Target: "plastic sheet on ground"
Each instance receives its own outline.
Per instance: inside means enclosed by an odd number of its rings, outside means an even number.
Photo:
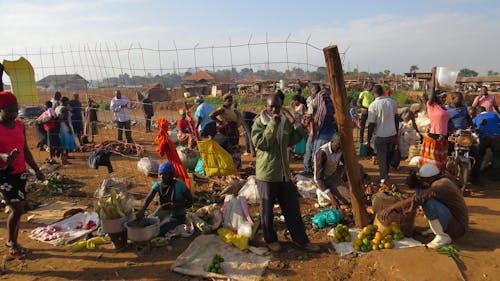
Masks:
[[[54,245],[61,245],[75,240],[97,229],[99,222],[99,218],[96,212],[90,212],[92,213],[84,212],[86,213],[81,212],[59,222],[54,223],[48,226],[53,226],[60,227],[62,232],[67,232],[70,236],[49,241],[43,241],[43,239],[37,238],[30,234],[29,238],[36,240],[46,243]],[[84,227],[90,220],[94,221],[96,225],[89,229],[85,229]],[[83,225],[83,227],[77,230],[77,225]]]
[[[86,209],[87,207],[82,205],[78,205],[74,203],[62,201],[56,201],[56,202],[46,205],[40,207],[27,213],[28,222],[33,223],[49,225],[60,220],[64,217],[64,213],[72,209]]]
[[[178,256],[171,268],[175,272],[187,275],[207,278],[235,280],[260,280],[270,260],[270,257],[259,256],[250,252],[243,252],[234,247],[229,245],[224,242],[216,235],[201,235],[196,238],[182,254]],[[225,273],[223,274],[218,274],[204,271],[216,253],[220,255],[226,260],[220,264]]]
[[[332,228],[327,235],[334,248],[335,248],[335,252],[342,256],[344,256],[356,252],[359,254],[365,254],[365,252],[355,251],[353,247],[353,241],[355,241],[359,232],[362,230],[360,229],[349,229],[349,233],[351,237],[351,242],[334,243],[332,239],[334,235],[334,228]],[[425,246],[422,243],[412,238],[405,237],[404,239],[400,240],[394,240],[394,246],[392,250],[403,248],[407,248],[414,247]]]

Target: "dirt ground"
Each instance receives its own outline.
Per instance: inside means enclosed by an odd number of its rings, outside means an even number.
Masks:
[[[497,220],[500,214],[500,196],[499,183],[488,182],[484,187],[475,187],[472,196],[466,198],[470,214],[470,231],[453,245],[460,250],[464,264],[458,268],[451,258],[436,254],[434,251],[420,247],[416,248],[372,252],[359,257],[352,256],[340,257],[335,253],[327,238],[328,229],[316,230],[311,227],[310,218],[320,210],[313,206],[315,201],[301,199],[301,207],[307,226],[309,236],[312,242],[321,246],[321,253],[305,253],[294,248],[288,240],[283,223],[277,223],[278,232],[281,240],[286,242],[281,252],[275,254],[262,280],[463,280],[497,280],[500,273],[500,225]],[[133,248],[117,253],[110,245],[102,245],[93,250],[88,250],[72,254],[66,252],[63,247],[56,247],[29,239],[29,232],[39,225],[27,222],[25,215],[23,217],[19,238],[21,244],[32,251],[25,260],[4,261],[7,272],[0,280],[198,280],[172,272],[170,268],[178,255],[185,250],[193,238],[175,238],[168,247],[153,249],[151,253],[139,257]],[[105,167],[95,170],[88,168],[85,153],[73,153],[72,164],[62,168],[60,172],[67,177],[79,183],[67,190],[78,189],[84,192],[85,197],[52,196],[35,198],[38,202],[49,203],[59,199],[91,206],[93,193],[103,179],[111,177],[124,177],[134,180],[135,184],[131,191],[139,193],[147,193],[155,179],[146,177],[137,172],[136,159],[113,156],[112,162],[116,172],[109,176]],[[154,150],[154,135],[134,131],[133,136],[136,142],[144,146],[149,155],[159,159]],[[29,129],[29,144],[36,159],[42,162],[47,156],[47,152],[38,151],[35,147],[36,140],[33,129]],[[392,175],[395,183],[401,184],[408,170],[406,166],[399,171],[393,171]],[[100,141],[114,137],[115,131],[111,129],[102,129],[96,141]],[[360,160],[370,175],[376,177],[377,169],[367,160]],[[292,167],[294,171],[301,171],[301,162],[293,162]],[[0,240],[6,241],[6,232],[3,226],[0,230]],[[0,224],[5,225],[6,214],[0,213]],[[7,254],[7,248],[0,246],[0,257]],[[421,217],[416,219],[419,226],[424,226],[425,220]],[[255,159],[244,157],[245,166]],[[208,189],[206,184],[197,186],[197,190]],[[416,239],[427,242],[423,237],[415,236]],[[262,238],[258,237],[255,243],[260,245]]]

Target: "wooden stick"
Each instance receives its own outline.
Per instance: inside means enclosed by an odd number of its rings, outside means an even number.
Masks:
[[[367,225],[367,218],[362,189],[360,175],[359,163],[355,151],[353,136],[353,129],[351,116],[349,114],[348,99],[344,81],[342,65],[337,46],[333,45],[323,49],[325,60],[327,66],[332,98],[335,110],[335,117],[337,122],[342,148],[344,161],[346,166],[346,170],[351,196],[352,209],[356,226],[361,227]]]

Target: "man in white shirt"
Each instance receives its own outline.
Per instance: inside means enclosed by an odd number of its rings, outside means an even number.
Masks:
[[[123,131],[125,131],[125,135],[128,143],[134,143],[131,133],[131,124],[129,110],[132,108],[129,99],[126,97],[122,97],[121,93],[118,89],[115,93],[115,97],[111,101],[110,108],[114,115],[114,119],[117,124],[118,130],[118,140],[122,142],[123,135]]]
[[[399,125],[399,118],[397,110],[397,104],[392,98],[384,96],[383,88],[379,85],[375,85],[372,90],[375,100],[369,105],[368,112],[368,143],[371,143],[372,136],[375,132],[375,146],[381,179],[387,180],[389,177],[389,166],[390,160],[394,151],[394,146],[397,145],[397,136]]]

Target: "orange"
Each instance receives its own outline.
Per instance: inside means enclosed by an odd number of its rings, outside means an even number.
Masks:
[[[364,227],[362,231],[362,232],[364,235],[368,235],[372,232],[371,231],[368,227]]]
[[[384,248],[387,249],[391,249],[393,247],[392,243],[387,242],[387,243],[384,244]]]
[[[390,241],[393,240],[393,236],[391,235],[386,235],[385,238]]]
[[[401,231],[399,227],[398,226],[394,226],[392,227],[393,233],[401,233]]]
[[[372,240],[373,244],[379,244],[381,240],[376,238]]]
[[[361,247],[362,243],[362,241],[358,239],[357,238],[354,242],[354,246],[356,246]]]
[[[361,233],[358,233],[357,238],[359,239],[363,239],[364,237],[364,236],[363,232],[359,232]]]
[[[377,251],[379,249],[378,245],[373,245],[372,248],[373,251]]]
[[[375,234],[375,239],[381,240],[383,236],[382,235],[378,230]]]
[[[359,247],[361,246],[355,245],[354,246],[354,250],[359,251],[360,251],[361,248]]]

